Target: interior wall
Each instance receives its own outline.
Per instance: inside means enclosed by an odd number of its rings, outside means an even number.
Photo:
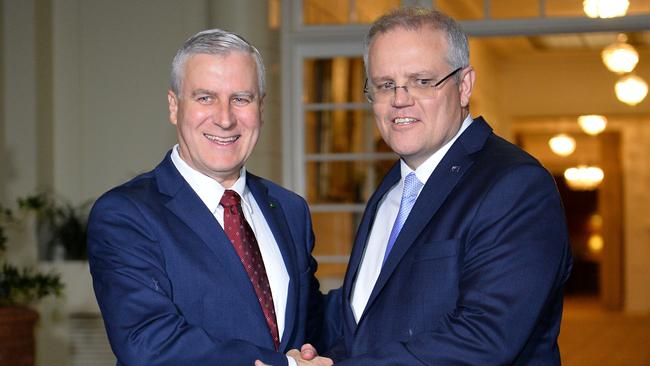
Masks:
[[[497,56],[486,43],[479,39],[470,39],[470,64],[474,67],[476,74],[475,86],[471,97],[470,112],[473,117],[483,116],[496,133],[507,139],[511,139],[511,132],[509,127],[511,123],[508,116],[504,114],[501,105],[501,83],[500,79],[501,75],[498,71],[500,59]]]
[[[615,98],[614,85],[618,76],[606,69],[601,60],[599,51],[547,51],[542,53],[514,52],[502,59],[498,71],[501,76],[503,86],[501,93],[504,106],[511,115],[520,117],[545,115],[616,114],[650,114],[650,97],[634,107],[623,104]],[[650,49],[639,49],[640,61],[634,73],[650,82]]]
[[[180,2],[172,0],[147,1],[55,0],[53,12],[54,43],[53,47],[54,79],[54,189],[61,195],[77,201],[93,200],[110,188],[154,167],[176,141],[175,128],[169,123],[166,94],[169,86],[171,59],[182,42],[206,25],[205,2],[197,0]]]
[[[624,181],[624,258],[625,268],[624,278],[625,308],[629,311],[650,313],[650,267],[648,263],[650,259],[650,216],[647,211],[650,206],[650,155],[650,115],[625,118],[621,125],[622,134]]]
[[[5,52],[4,48],[6,32],[4,26],[5,23],[4,18],[4,0],[0,0],[0,111],[4,111],[5,109],[4,105],[5,93],[5,64],[4,57]],[[0,203],[4,203],[6,201],[5,194],[5,172],[6,162],[3,157],[6,156],[5,143],[5,113],[0,113]]]
[[[38,169],[37,128],[36,64],[34,16],[35,4],[34,0],[16,1],[3,0],[2,4],[3,10],[3,61],[2,78],[4,91],[2,101],[2,112],[3,128],[0,161],[3,183],[3,191],[1,196],[4,204],[13,204],[16,197],[31,193],[37,186]]]

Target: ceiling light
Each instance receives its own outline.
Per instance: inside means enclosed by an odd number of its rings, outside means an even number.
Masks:
[[[604,172],[599,167],[593,166],[579,165],[579,166],[566,169],[564,175],[567,185],[574,190],[593,190],[601,183],[604,177]]]
[[[635,67],[639,61],[639,57],[638,53],[634,47],[627,43],[627,36],[624,34],[619,34],[616,42],[607,46],[601,53],[601,55],[603,62],[610,71],[620,74],[631,72]]]
[[[567,156],[571,154],[575,151],[576,143],[574,138],[566,134],[559,134],[552,137],[548,142],[549,146],[554,153],[561,156]]]
[[[608,18],[624,16],[626,13],[629,6],[629,0],[583,0],[583,10],[590,18]]]
[[[589,250],[593,253],[600,253],[602,250],[604,246],[604,242],[603,237],[599,234],[593,234],[589,237],[588,242],[588,246]]]
[[[577,121],[581,128],[584,132],[590,135],[596,135],[603,131],[607,124],[607,120],[604,116],[598,115],[583,115],[578,117]]]
[[[622,102],[633,106],[644,100],[648,92],[648,85],[643,79],[635,75],[627,75],[617,80],[615,87],[615,91],[617,98]]]

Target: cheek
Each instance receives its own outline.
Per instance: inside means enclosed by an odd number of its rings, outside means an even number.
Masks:
[[[251,135],[258,135],[261,128],[262,122],[260,113],[256,110],[254,111],[249,111],[238,113],[236,117],[239,124],[246,129],[250,131]]]

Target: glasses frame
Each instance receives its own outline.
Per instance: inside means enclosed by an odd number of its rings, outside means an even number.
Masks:
[[[436,88],[439,86],[452,76],[466,67],[458,67],[445,76],[434,84],[429,87]],[[370,103],[374,103],[374,99],[371,94],[368,85],[369,78],[366,78],[363,91],[366,98]],[[393,98],[396,94],[397,89],[402,88],[410,95],[407,85],[396,85],[391,88],[393,92]]]

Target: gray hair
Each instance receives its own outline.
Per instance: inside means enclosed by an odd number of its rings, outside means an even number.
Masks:
[[[234,33],[218,29],[211,29],[202,31],[189,38],[177,52],[172,61],[171,82],[171,89],[176,95],[180,97],[179,93],[182,87],[182,82],[185,64],[190,57],[199,54],[220,55],[224,56],[232,52],[242,52],[250,54],[255,60],[257,71],[258,85],[260,97],[265,96],[265,70],[263,60],[258,50],[242,37]]]
[[[413,7],[402,7],[394,10],[377,19],[371,26],[364,40],[364,62],[366,74],[369,76],[369,61],[368,56],[370,45],[376,37],[397,28],[401,28],[407,30],[419,30],[425,27],[444,32],[446,34],[448,46],[448,51],[445,59],[452,69],[469,66],[469,53],[468,38],[466,34],[457,22],[447,15],[439,11],[430,9]],[[460,78],[460,74],[456,73],[455,77],[458,82]]]

